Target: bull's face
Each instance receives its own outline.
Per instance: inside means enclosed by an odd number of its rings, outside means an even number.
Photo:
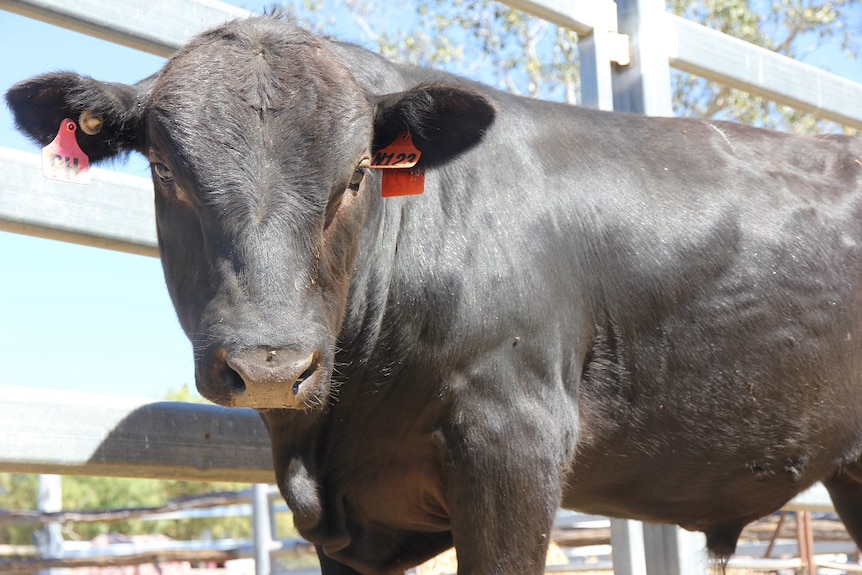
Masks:
[[[327,405],[336,348],[364,230],[380,220],[379,178],[370,169],[371,155],[406,129],[422,153],[419,170],[447,161],[477,142],[494,117],[489,103],[476,93],[452,86],[423,86],[379,98],[361,85],[324,41],[277,20],[265,18],[231,24],[198,37],[169,62],[159,74],[134,86],[107,84],[70,74],[46,75],[15,85],[6,96],[20,127],[43,145],[52,139],[62,119],[87,117],[92,124],[76,133],[81,147],[94,162],[131,149],[147,155],[152,165],[159,243],[166,279],[179,319],[194,346],[197,387],[203,396],[221,405],[259,408],[311,408]]]

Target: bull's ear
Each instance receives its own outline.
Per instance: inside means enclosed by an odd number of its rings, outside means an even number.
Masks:
[[[54,140],[63,118],[71,118],[80,124],[75,136],[81,148],[93,162],[113,157],[119,153],[142,149],[140,134],[144,107],[139,105],[143,83],[133,86],[123,84],[107,83],[70,73],[55,73],[35,77],[16,84],[6,92],[6,101],[13,113],[17,127],[40,145],[44,146]],[[83,123],[80,119],[85,114]]]
[[[441,84],[423,84],[404,92],[391,94],[380,97],[377,102],[375,117],[374,152],[390,144],[403,131],[411,132],[415,146],[421,151],[421,159],[416,167],[424,170],[444,163],[477,144],[494,121],[495,109],[489,100],[478,92],[455,85]]]

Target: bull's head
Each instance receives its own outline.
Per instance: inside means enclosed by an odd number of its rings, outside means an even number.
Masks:
[[[337,47],[272,17],[232,23],[198,37],[171,59],[158,74],[134,86],[106,83],[68,73],[50,74],[18,83],[6,95],[19,127],[43,146],[53,138],[63,117],[79,120],[78,143],[93,162],[134,150],[148,157],[152,165],[159,246],[167,283],[181,324],[194,346],[197,387],[202,395],[221,405],[304,409],[327,404],[337,342],[347,308],[353,271],[363,242],[380,217],[379,178],[369,175],[369,159],[374,152],[408,130],[422,153],[417,171],[435,167],[474,145],[494,118],[493,109],[480,94],[456,85],[421,85],[381,96],[372,95],[383,87],[371,86],[349,70],[357,49]],[[393,86],[405,86],[392,69],[374,72]],[[387,65],[369,54],[365,66]]]

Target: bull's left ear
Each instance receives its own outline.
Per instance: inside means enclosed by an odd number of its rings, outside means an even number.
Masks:
[[[17,127],[41,146],[50,143],[57,133],[64,118],[69,118],[78,122],[80,128],[75,135],[79,145],[93,163],[132,150],[142,151],[141,127],[143,119],[143,106],[139,105],[152,79],[133,85],[102,82],[72,73],[54,73],[35,77],[12,86],[6,94],[7,104],[13,113]]]
[[[496,113],[490,101],[480,93],[460,86],[445,84],[423,84],[404,92],[391,94],[380,97],[377,102],[374,125],[374,152],[392,143],[401,132],[407,131],[412,135],[414,145],[422,152],[417,168],[424,170],[446,162],[477,144],[494,121]]]

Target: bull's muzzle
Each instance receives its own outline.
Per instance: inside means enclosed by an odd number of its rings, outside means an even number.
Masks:
[[[249,407],[257,409],[288,408],[307,408],[309,401],[316,394],[324,376],[317,353],[312,352],[307,354],[286,349],[253,348],[235,352],[224,352],[225,371],[224,375],[230,386],[231,405],[238,407]]]

